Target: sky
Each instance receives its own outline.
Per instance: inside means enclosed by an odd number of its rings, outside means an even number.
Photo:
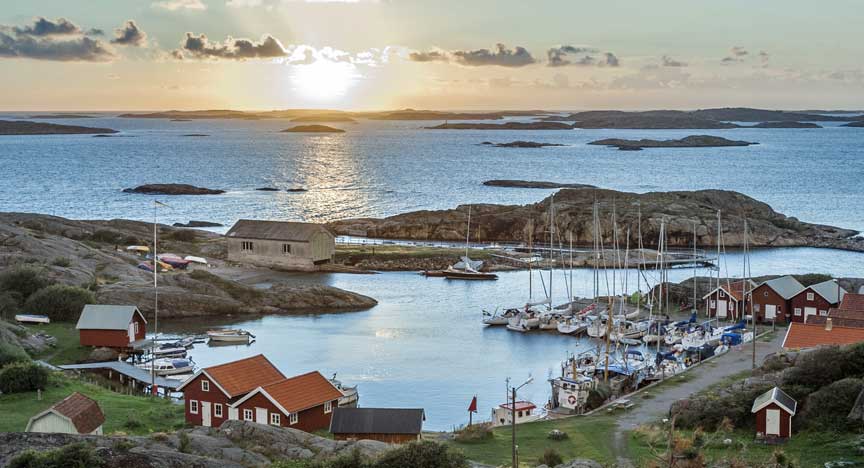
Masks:
[[[257,110],[300,108],[375,110],[402,108],[431,109],[682,109],[735,106],[793,109],[863,109],[864,97],[864,4],[859,0],[758,0],[703,1],[699,0],[384,0],[0,0],[0,110],[148,110],[225,108]]]

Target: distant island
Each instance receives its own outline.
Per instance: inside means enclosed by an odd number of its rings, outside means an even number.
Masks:
[[[758,124],[748,127],[743,128],[788,128],[792,129],[797,128],[824,128],[817,124],[810,122],[784,121],[772,121],[768,122],[762,122]]]
[[[785,121],[844,121],[855,120],[847,116],[835,116],[813,113],[791,112],[787,111],[746,108],[717,108],[715,109],[703,109],[690,112],[692,115],[707,119],[725,121],[750,122]]]
[[[845,127],[851,127],[864,128],[864,120],[860,121],[856,121],[843,125]]]
[[[313,114],[311,115],[298,117],[291,120],[291,122],[336,122],[355,123],[356,120],[342,113],[330,113],[326,114]]]
[[[681,139],[665,140],[655,140],[649,139],[633,140],[613,138],[593,141],[587,144],[592,145],[596,145],[617,147],[621,150],[638,150],[644,148],[677,148],[710,147],[746,146],[758,144],[759,143],[735,140],[730,140],[725,138],[707,135],[693,135]]]
[[[40,135],[63,134],[109,134],[118,133],[118,131],[112,129],[65,125],[27,121],[18,121],[0,120],[0,135]]]
[[[498,120],[503,118],[505,115],[499,112],[485,113],[465,113],[406,109],[404,110],[385,112],[367,115],[370,120]]]
[[[551,143],[547,143],[528,141],[522,141],[520,140],[507,143],[495,143],[487,141],[480,144],[489,146],[507,148],[540,148],[550,146],[567,146],[563,144]]]
[[[483,186],[518,188],[547,189],[572,188],[594,188],[594,186],[586,184],[563,183],[544,181],[507,180],[488,180],[483,182]]]
[[[225,193],[225,191],[221,190],[198,187],[187,184],[147,184],[132,188],[127,188],[122,191],[126,193],[132,193],[156,195],[212,195]]]
[[[446,123],[431,127],[423,127],[427,129],[444,129],[467,130],[475,129],[478,130],[572,130],[573,126],[565,123],[557,122],[508,122],[501,124],[475,123]]]
[[[185,134],[180,136],[187,137],[206,137],[210,136],[209,134],[195,133],[191,133],[189,134]]]
[[[79,119],[94,118],[94,116],[81,114],[42,114],[38,115],[32,115],[28,118],[37,119]]]
[[[735,124],[702,118],[683,111],[655,111],[635,112],[613,111],[588,111],[569,115],[566,120],[576,122],[572,125],[577,128],[590,129],[730,129],[740,127]]]
[[[283,133],[344,133],[345,130],[340,129],[323,125],[299,125],[294,127],[288,128],[281,131]]]

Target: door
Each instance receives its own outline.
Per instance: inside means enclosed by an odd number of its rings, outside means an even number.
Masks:
[[[257,408],[256,406],[255,410],[256,414],[256,422],[260,424],[268,424],[267,418],[268,414],[268,412],[266,408]]]
[[[211,402],[200,402],[201,408],[202,422],[202,426],[209,427],[212,425],[211,414]]]
[[[808,316],[815,316],[817,313],[817,309],[814,307],[805,307],[804,310],[804,320],[805,324],[808,320]]]
[[[766,304],[765,309],[765,320],[774,320],[776,317],[776,305],[772,304]]]
[[[135,341],[135,322],[133,321],[129,323],[128,331],[129,339],[130,343],[134,341]]]
[[[718,300],[717,303],[717,317],[720,318],[726,318],[727,316],[727,301],[723,300]]]
[[[766,412],[766,435],[780,435],[780,410],[774,409],[767,409]]]
[[[230,420],[237,420],[239,419],[238,410],[237,408],[231,408],[229,407],[228,411],[228,415]]]

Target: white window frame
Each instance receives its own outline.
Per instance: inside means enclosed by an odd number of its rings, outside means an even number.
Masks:
[[[298,423],[299,421],[299,413],[294,412],[289,414],[289,425],[294,425]]]
[[[201,390],[207,392],[209,392],[210,389],[209,382],[208,380],[202,380],[201,383]]]
[[[806,295],[807,302],[808,301],[813,301],[814,299],[814,293],[810,292],[809,291]]]
[[[715,304],[715,300],[711,299],[713,300],[710,300],[710,308],[716,308]]]
[[[190,414],[198,414],[199,412],[199,402],[196,400],[190,400],[189,403],[189,408]]]
[[[802,314],[802,309],[800,308],[794,308],[794,315],[797,316],[801,316]]]
[[[292,247],[290,243],[283,243],[282,246],[282,254],[285,255],[291,255],[292,253]]]
[[[822,316],[828,316],[828,311],[826,310],[819,310],[819,315]]]
[[[139,323],[136,321],[134,321],[134,333],[136,336],[139,332]]]
[[[273,412],[275,413],[270,413],[270,425],[277,426],[281,426],[281,415],[278,413]]]
[[[241,241],[241,251],[250,251],[248,252],[254,251],[254,243],[251,241]]]
[[[214,416],[222,418],[223,416],[223,408],[222,404],[220,404],[216,403],[215,405],[214,403]]]
[[[246,421],[254,421],[254,412],[250,409],[243,409],[243,420]]]
[[[324,403],[324,413],[327,414],[331,413],[332,411],[332,402],[330,401],[328,401]]]

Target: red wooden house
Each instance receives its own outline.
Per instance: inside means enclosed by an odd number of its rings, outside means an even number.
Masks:
[[[126,305],[98,305],[88,304],[83,309],[76,326],[79,331],[79,337],[81,346],[106,347],[122,350],[128,350],[135,349],[145,338],[147,321],[137,307]]]
[[[751,409],[751,413],[756,414],[757,439],[772,441],[782,441],[790,438],[792,429],[791,420],[797,409],[797,402],[779,388],[775,387],[756,398]]]
[[[750,298],[750,309],[756,320],[760,322],[769,322],[784,323],[788,321],[791,313],[791,299],[805,287],[791,276],[784,276],[763,282],[751,291]]]
[[[829,315],[829,310],[833,307],[838,306],[846,293],[835,280],[830,280],[824,282],[812,285],[805,288],[792,297],[790,301],[790,306],[792,311],[791,322],[802,322],[807,323],[809,318],[817,316],[825,317]]]
[[[720,286],[703,296],[708,317],[735,321],[740,320],[742,311],[746,310],[747,304],[749,304],[749,292],[756,285],[750,280],[739,280],[741,281],[721,283]]]

